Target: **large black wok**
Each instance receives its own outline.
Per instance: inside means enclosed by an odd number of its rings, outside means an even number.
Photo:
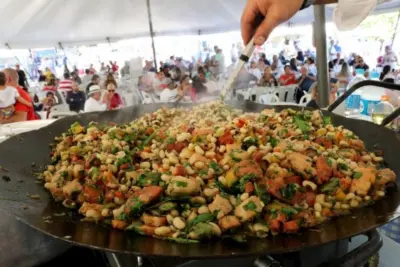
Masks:
[[[80,245],[103,250],[147,256],[170,256],[194,258],[243,256],[265,254],[283,253],[300,250],[305,247],[315,246],[350,237],[378,227],[400,216],[400,192],[396,191],[371,206],[356,210],[350,215],[334,219],[320,226],[320,231],[309,230],[297,235],[270,237],[266,239],[257,239],[251,240],[246,244],[238,244],[231,241],[221,241],[203,244],[178,244],[108,228],[91,223],[81,222],[79,216],[75,214],[59,217],[54,215],[64,212],[71,213],[54,202],[42,184],[35,183],[36,179],[32,174],[32,170],[41,169],[49,162],[49,143],[68,128],[75,120],[87,125],[90,121],[105,122],[126,123],[148,112],[156,110],[162,105],[141,105],[117,111],[84,114],[59,120],[42,129],[16,136],[0,144],[0,165],[10,172],[6,173],[0,171],[1,175],[8,175],[12,180],[8,182],[0,181],[0,208],[6,212],[15,215],[17,219],[46,234],[58,239],[62,239],[75,245]],[[383,149],[387,165],[397,173],[400,173],[400,160],[398,156],[400,149],[400,136],[388,129],[368,122],[348,119],[324,111],[324,115],[329,115],[335,125],[341,125],[355,132],[366,144],[369,150]],[[268,107],[264,105],[247,102],[242,103],[231,102],[232,107],[247,111],[260,111]],[[31,199],[27,194],[40,195],[40,200]],[[273,106],[278,111],[288,106]],[[301,107],[291,107],[296,110]]]

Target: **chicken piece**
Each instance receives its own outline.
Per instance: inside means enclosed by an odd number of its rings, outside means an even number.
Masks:
[[[316,163],[316,167],[317,175],[316,180],[319,185],[326,183],[332,175],[333,171],[333,169],[329,163],[328,158],[321,156],[317,159]]]
[[[298,232],[299,228],[299,226],[297,222],[298,221],[293,220],[291,221],[285,222],[283,225],[283,232],[286,233],[294,233]]]
[[[271,178],[269,179],[283,178],[289,175],[289,173],[287,169],[281,168],[278,164],[274,163],[268,167],[268,168],[266,172],[266,177]]]
[[[318,110],[316,110],[312,112],[312,114],[311,121],[314,126],[321,126],[323,124],[323,120],[321,112]]]
[[[123,230],[129,225],[124,221],[122,220],[112,220],[112,227],[116,229]]]
[[[157,186],[147,186],[140,190],[134,192],[133,197],[138,199],[140,201],[145,204],[147,204],[154,200],[159,198],[161,195],[163,191],[163,190],[161,187]]]
[[[213,213],[218,210],[222,212],[223,212],[224,215],[228,215],[232,210],[232,207],[229,200],[225,198],[221,197],[219,194],[215,196],[214,200],[210,205],[209,203],[208,207],[211,213]]]
[[[239,206],[236,207],[234,212],[241,222],[244,222],[252,220],[257,214],[261,212],[264,206],[264,205],[259,198],[255,196],[251,196],[251,197],[242,202]]]
[[[375,169],[371,168],[356,168],[355,171],[355,175],[357,175],[357,178],[352,179],[352,183],[350,188],[350,192],[355,193],[358,195],[363,196],[367,195],[368,192],[372,184],[375,183],[376,177]]]
[[[167,225],[167,221],[166,217],[161,217],[148,215],[147,213],[143,213],[143,214],[141,217],[142,222],[146,225],[154,227],[158,227]]]
[[[263,173],[261,167],[255,161],[251,160],[243,160],[235,165],[234,167],[235,171],[235,175],[238,177],[241,177],[245,175],[253,175],[257,178],[261,178],[263,175]]]
[[[275,147],[275,151],[285,152],[286,150],[291,149],[292,149],[293,145],[294,144],[290,141],[288,140],[284,140],[282,141]]]
[[[209,160],[208,158],[207,160],[207,158],[196,153],[194,153],[189,159],[189,163],[192,165],[197,162],[202,162],[206,164],[208,164]]]
[[[294,172],[298,174],[303,178],[308,180],[315,176],[317,174],[316,170],[312,166],[312,159],[302,154],[295,152],[294,153],[290,153],[287,157],[287,158],[281,165],[284,167],[291,168]]]
[[[74,180],[68,182],[63,186],[62,191],[63,189],[63,193],[66,197],[70,197],[74,192],[81,192],[83,188],[81,184],[80,184],[78,179],[74,179]]]
[[[222,218],[217,222],[223,231],[226,231],[230,229],[239,227],[240,225],[239,219],[237,217],[233,216],[226,216]]]
[[[349,149],[350,148],[346,149],[340,149],[338,152],[338,156],[342,158],[346,158],[356,162],[358,162],[359,156],[359,154],[353,149]]]
[[[382,169],[377,172],[376,179],[376,183],[379,185],[384,185],[390,182],[395,182],[396,180],[396,175],[391,169],[385,168],[387,169]]]
[[[192,132],[192,136],[199,136],[204,135],[213,134],[215,130],[214,129],[210,127],[208,128],[209,127],[206,127],[202,128],[197,128]]]
[[[88,210],[93,210],[99,212],[101,212],[104,206],[100,204],[96,204],[85,202],[84,202],[79,210],[79,214],[80,213],[84,215],[85,215]]]
[[[360,151],[360,150],[363,151],[365,150],[365,145],[363,141],[358,139],[347,139],[349,140],[345,140],[350,144],[350,146],[353,148]]]
[[[172,177],[166,191],[166,194],[170,196],[189,196],[196,192],[198,192],[200,187],[198,183],[195,179],[191,179],[180,176],[175,176],[173,177]]]
[[[227,143],[226,148],[227,153],[230,153],[234,150],[241,150],[241,145],[239,144],[228,144]]]

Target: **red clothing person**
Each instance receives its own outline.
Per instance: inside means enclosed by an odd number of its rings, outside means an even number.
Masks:
[[[291,71],[291,67],[289,66],[285,66],[284,71],[285,73],[281,76],[279,80],[281,85],[284,86],[296,84],[296,79],[295,74]]]

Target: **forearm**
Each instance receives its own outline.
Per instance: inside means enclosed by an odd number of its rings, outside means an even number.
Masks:
[[[0,124],[6,124],[16,122],[26,121],[27,119],[27,113],[25,112],[18,112],[17,110],[13,116],[7,119],[0,119]]]

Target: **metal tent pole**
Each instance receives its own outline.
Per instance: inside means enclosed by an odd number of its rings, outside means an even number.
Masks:
[[[36,83],[33,78],[30,74],[29,72],[24,66],[18,57],[14,52],[13,54],[13,51],[11,47],[7,42],[5,45],[12,53],[17,62],[25,73],[26,73],[30,80],[35,84],[36,84]]]
[[[399,26],[400,18],[400,10],[398,13],[397,21],[394,32],[392,38],[391,47],[393,47],[395,39],[396,39],[397,31]]]
[[[314,34],[316,50],[316,62],[318,70],[317,72],[318,90],[318,103],[321,108],[327,107],[329,104],[329,96],[330,90],[329,85],[328,64],[327,55],[326,28],[325,5],[318,5],[314,7],[314,14],[315,18],[314,27]]]
[[[155,69],[158,70],[157,65],[156,52],[154,39],[154,35],[153,24],[152,20],[151,11],[150,0],[146,0],[147,6],[148,16],[149,24],[149,28],[152,45],[153,54],[154,62]]]

